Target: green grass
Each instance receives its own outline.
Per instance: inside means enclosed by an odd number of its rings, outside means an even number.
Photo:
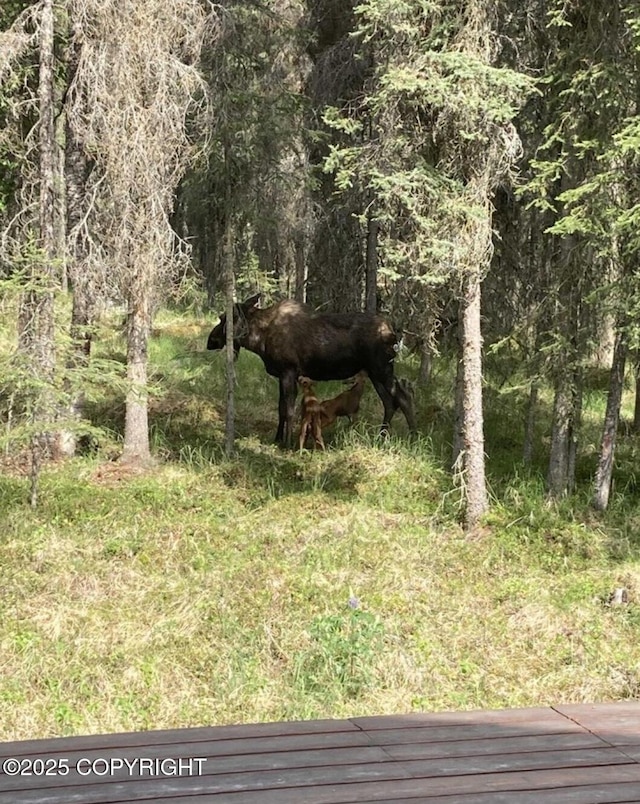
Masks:
[[[93,453],[44,469],[39,509],[27,507],[28,482],[15,461],[0,479],[0,702],[0,739],[194,725],[406,711],[537,705],[561,701],[610,700],[640,696],[640,609],[639,516],[634,469],[637,446],[631,438],[621,442],[611,511],[598,518],[588,508],[589,479],[602,411],[602,390],[588,397],[577,495],[555,506],[545,504],[540,470],[544,465],[548,399],[544,399],[534,470],[524,472],[519,460],[524,397],[487,388],[487,453],[493,507],[480,531],[467,538],[458,526],[460,497],[446,469],[451,412],[449,373],[441,371],[433,388],[417,397],[422,437],[410,442],[400,416],[388,443],[374,437],[382,410],[373,390],[367,388],[360,424],[330,434],[326,454],[280,451],[271,444],[277,417],[277,385],[252,355],[243,352],[238,363],[238,454],[231,462],[223,457],[224,356],[199,353],[208,332],[205,323],[166,316],[160,318],[151,347],[155,394],[151,404],[151,429],[159,465],[144,474],[129,473],[110,459],[117,452],[125,409],[114,390],[90,402],[91,419],[106,432]],[[118,358],[123,343],[106,328],[98,342],[99,354]],[[610,595],[621,585],[628,590],[628,605],[610,606]],[[409,361],[399,372],[410,376],[416,368]],[[323,396],[341,386],[321,386]]]

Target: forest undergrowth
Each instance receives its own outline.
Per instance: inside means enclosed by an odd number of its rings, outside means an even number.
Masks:
[[[203,352],[210,323],[184,315],[162,313],[151,341],[153,398],[149,407],[156,465],[142,474],[117,463],[125,410],[120,391],[108,385],[87,407],[95,429],[78,458],[44,467],[38,509],[28,506],[28,479],[18,451],[6,451],[0,483],[0,691],[2,740],[214,724],[433,710],[530,706],[564,702],[620,700],[640,696],[640,521],[635,470],[638,440],[624,434],[617,455],[614,492],[608,513],[599,516],[588,507],[607,388],[595,373],[586,401],[576,494],[554,505],[544,501],[544,469],[547,458],[551,393],[543,395],[532,467],[524,469],[521,459],[525,396],[515,377],[505,380],[495,355],[487,365],[485,406],[487,463],[493,507],[480,528],[465,536],[459,524],[463,477],[453,478],[448,468],[453,411],[453,365],[443,357],[437,361],[430,387],[416,390],[420,435],[411,441],[399,414],[388,442],[376,438],[382,408],[371,386],[366,389],[359,424],[329,432],[326,452],[279,451],[271,442],[277,422],[277,385],[254,355],[242,351],[237,367],[237,455],[224,458],[224,355]],[[98,355],[124,361],[124,342],[113,328],[104,328],[95,342]],[[409,356],[399,363],[398,374],[415,379],[418,365]],[[323,397],[342,387],[337,383],[318,386]],[[630,419],[630,392],[622,414]]]

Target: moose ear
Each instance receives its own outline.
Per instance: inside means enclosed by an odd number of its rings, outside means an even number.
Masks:
[[[262,297],[262,293],[258,293],[246,300],[242,303],[242,307],[246,309],[252,308],[257,306],[260,302]]]

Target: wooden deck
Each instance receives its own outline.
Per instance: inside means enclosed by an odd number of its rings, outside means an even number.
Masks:
[[[128,804],[147,801],[162,804],[204,804],[209,801],[236,804],[335,804],[346,802],[425,802],[431,804],[578,804],[640,803],[640,701],[613,704],[560,706],[551,708],[423,714],[189,729],[31,741],[0,744],[0,804]]]

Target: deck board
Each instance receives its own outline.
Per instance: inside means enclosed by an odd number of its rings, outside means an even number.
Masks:
[[[366,731],[373,731],[377,729],[402,728],[420,728],[450,726],[488,725],[496,723],[502,726],[509,723],[565,723],[567,717],[555,708],[547,707],[526,708],[497,710],[471,710],[456,712],[412,713],[396,715],[369,716],[352,718],[350,721]]]
[[[640,746],[640,701],[598,705],[571,705],[555,707],[556,711],[571,719],[584,728],[602,737],[613,745],[621,746],[632,745]]]
[[[66,776],[8,776],[0,772],[0,804],[132,804],[139,801],[166,804],[345,804],[421,802],[428,804],[577,804],[640,804],[640,701],[615,704],[572,705],[511,710],[411,714],[332,720],[255,724],[37,740],[0,744],[0,764],[6,757],[68,759],[71,770]],[[148,760],[203,758],[202,775],[150,775],[121,768],[111,776],[77,773],[73,763],[117,759],[133,761],[144,756]]]
[[[88,748],[127,747],[144,747],[152,745],[170,745],[208,741],[218,741],[223,742],[254,737],[269,737],[346,732],[358,733],[361,729],[349,720],[315,720],[249,724],[126,733],[102,734],[97,735],[21,741],[9,743],[0,743],[0,757],[23,755],[29,755],[35,751],[84,750]]]

